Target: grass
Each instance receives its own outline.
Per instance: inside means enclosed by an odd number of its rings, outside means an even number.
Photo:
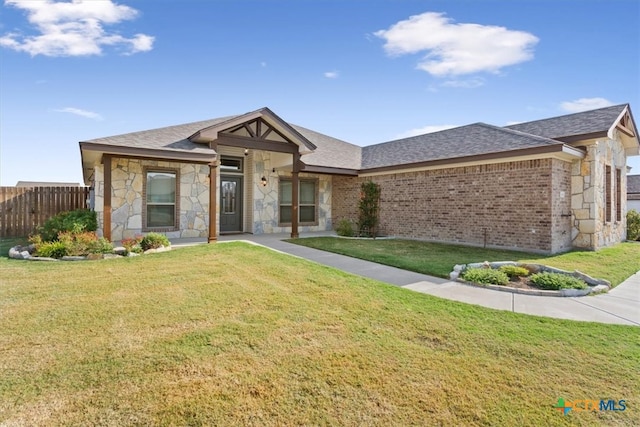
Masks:
[[[548,256],[511,250],[491,249],[420,241],[396,239],[378,239],[374,240],[348,239],[333,237],[319,237],[290,240],[288,242],[350,256],[425,274],[447,278],[455,265],[488,261],[518,261],[544,264],[572,271],[576,269],[591,276],[608,280],[615,286],[640,270],[640,244],[631,242],[623,243],[596,251],[574,251],[558,255]]]
[[[142,257],[89,262],[39,263],[0,259],[0,425],[341,425],[640,425],[640,413],[636,408],[640,395],[638,328],[628,326],[585,323],[521,315],[449,301],[387,285],[248,244],[228,243],[192,247]],[[628,408],[625,412],[572,412],[565,416],[552,407],[560,399],[626,399]]]

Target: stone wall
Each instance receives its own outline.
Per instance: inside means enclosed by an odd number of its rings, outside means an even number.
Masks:
[[[361,182],[371,180],[381,185],[380,234],[384,235],[481,246],[509,248],[542,252],[555,252],[567,249],[570,244],[570,217],[559,217],[563,213],[570,214],[570,166],[558,160],[542,159],[424,171],[390,174],[367,177],[333,177],[333,219],[336,224],[343,218],[357,220],[357,207]]]
[[[114,158],[112,162],[112,188],[111,193],[112,215],[111,240],[117,241],[143,234],[142,221],[143,209],[142,205],[143,195],[144,167],[168,168],[179,170],[179,230],[164,232],[169,238],[205,237],[208,235],[209,181],[208,177],[209,167],[204,165],[160,161]],[[104,174],[102,165],[97,165],[95,169],[96,194],[95,209],[98,215],[98,222],[101,234],[104,222]]]
[[[278,215],[278,200],[279,177],[291,177],[290,171],[279,170],[273,171],[275,164],[272,160],[273,153],[262,151],[255,151],[253,159],[254,174],[253,179],[253,234],[272,233],[283,233],[292,231],[290,226],[285,227],[279,226]],[[300,173],[298,178],[313,178],[318,180],[318,206],[317,210],[318,224],[313,226],[299,226],[299,232],[308,232],[332,230],[332,210],[331,206],[332,198],[332,177],[328,175]],[[260,179],[264,176],[267,180],[267,185],[263,186]]]
[[[626,164],[626,156],[623,145],[616,140],[606,138],[592,142],[582,148],[586,149],[588,155],[581,161],[575,162],[571,171],[572,209],[573,213],[572,242],[574,247],[590,249],[596,249],[620,242],[626,238]],[[606,166],[610,166],[612,174],[612,187],[611,221],[606,221],[605,188],[605,176]],[[623,195],[620,199],[622,216],[620,221],[616,221],[615,198],[618,191]],[[616,189],[615,184],[615,169],[621,169],[621,189]]]

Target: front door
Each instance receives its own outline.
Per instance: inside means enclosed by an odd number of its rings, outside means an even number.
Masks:
[[[238,232],[242,232],[242,177],[234,176],[221,176],[220,199],[220,233]]]

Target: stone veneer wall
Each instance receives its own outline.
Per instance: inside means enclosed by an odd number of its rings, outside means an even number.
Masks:
[[[574,163],[571,173],[572,207],[573,214],[572,241],[575,247],[590,249],[597,249],[623,241],[626,237],[626,156],[623,145],[615,140],[603,139],[586,146],[587,154],[582,161]],[[611,192],[613,209],[611,222],[606,222],[605,209],[605,169],[607,165],[611,167],[612,173],[617,169],[621,169],[621,207],[623,215],[621,221],[616,221],[615,198],[617,190],[615,186],[615,175],[612,176],[613,187]]]
[[[333,177],[333,219],[335,224],[343,218],[356,220],[360,186],[363,181],[371,180],[381,185],[380,234],[384,235],[492,247],[500,247],[543,252],[557,252],[570,247],[570,218],[559,215],[570,212],[570,166],[558,160],[541,159],[514,162],[362,177]]]
[[[162,232],[170,238],[207,237],[208,233],[209,183],[208,175],[209,169],[207,165],[203,165],[161,161],[114,158],[112,162],[112,224],[111,237],[113,242],[143,234],[142,223],[142,211],[144,167],[153,167],[177,169],[179,173],[180,196],[179,201],[179,231]],[[102,232],[104,221],[104,172],[102,164],[95,167],[95,209],[97,213],[99,232]]]
[[[291,226],[283,227],[278,225],[278,200],[279,177],[292,177],[290,172],[277,170],[273,173],[272,153],[264,151],[255,151],[253,159],[254,174],[253,181],[253,234],[272,233],[283,233],[291,231]],[[318,207],[317,211],[318,225],[312,226],[299,226],[299,232],[307,232],[331,230],[332,226],[331,202],[332,198],[332,177],[328,175],[300,173],[299,178],[313,178],[318,179]],[[261,179],[264,175],[267,180],[267,186],[262,186]]]

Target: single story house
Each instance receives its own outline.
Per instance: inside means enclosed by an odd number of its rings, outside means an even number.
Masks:
[[[626,158],[640,153],[637,128],[628,103],[611,107],[503,127],[480,123],[362,147],[289,123],[266,107],[244,114],[80,142],[84,182],[93,188],[92,207],[98,213],[100,234],[115,241],[152,231],[166,233],[170,238],[205,237],[212,243],[220,233],[289,233],[296,238],[300,232],[330,230],[342,219],[356,220],[361,183],[372,180],[381,186],[379,234],[406,238],[553,253],[578,248],[597,249],[626,239]]]
[[[640,213],[640,175],[627,175],[627,211],[631,210],[635,210]]]

